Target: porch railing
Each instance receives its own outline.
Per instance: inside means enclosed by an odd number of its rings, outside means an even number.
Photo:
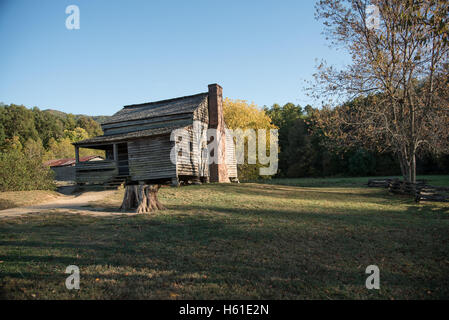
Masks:
[[[103,160],[99,161],[80,162],[75,165],[76,178],[76,182],[81,183],[104,183],[110,179],[118,175],[118,171],[117,162],[113,160]]]

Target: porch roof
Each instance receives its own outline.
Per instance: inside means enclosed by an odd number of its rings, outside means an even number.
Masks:
[[[171,126],[167,127],[155,128],[144,130],[125,133],[113,135],[105,135],[92,138],[72,143],[74,145],[80,147],[96,145],[104,145],[111,144],[117,142],[121,142],[129,140],[141,138],[167,134],[176,129],[183,128],[179,126]]]

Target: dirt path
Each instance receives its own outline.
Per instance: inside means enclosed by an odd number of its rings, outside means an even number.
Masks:
[[[89,202],[100,200],[114,193],[114,191],[106,191],[86,192],[78,195],[68,196],[64,196],[63,198],[59,198],[46,203],[34,206],[12,208],[4,210],[0,210],[0,218],[20,216],[23,215],[44,212],[57,212],[62,211],[67,212],[100,216],[115,215],[122,215],[123,213],[117,210],[117,212],[103,211],[90,207]]]

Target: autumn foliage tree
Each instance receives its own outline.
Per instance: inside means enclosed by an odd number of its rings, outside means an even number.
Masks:
[[[315,76],[316,81],[311,88],[314,95],[322,99],[327,98],[328,107],[325,107],[317,124],[329,138],[346,146],[359,145],[380,151],[393,151],[399,160],[404,178],[413,183],[416,179],[416,154],[427,150],[436,153],[449,151],[449,44],[448,37],[449,2],[440,0],[320,0],[316,6],[316,15],[324,24],[326,33],[333,44],[343,46],[349,53],[352,59],[352,63],[340,70],[322,63]],[[341,105],[342,99],[352,101]]]
[[[228,128],[233,130],[242,129],[242,130],[249,129],[256,129],[264,129],[268,130],[277,128],[272,122],[271,118],[266,114],[264,110],[260,109],[253,103],[249,104],[244,100],[233,100],[226,97],[223,102],[223,110],[225,122]],[[240,180],[251,180],[260,178],[259,170],[262,166],[258,160],[253,164],[248,163],[248,157],[245,153],[245,160],[243,164],[238,164],[238,175]],[[266,145],[268,149],[270,145],[269,140],[271,135],[267,134],[267,141]],[[245,150],[248,150],[248,138],[245,141]]]

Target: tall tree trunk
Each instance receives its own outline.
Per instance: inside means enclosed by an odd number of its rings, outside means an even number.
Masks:
[[[401,153],[398,154],[398,159],[400,166],[401,172],[401,174],[405,180],[406,178],[406,169],[405,162],[403,158]]]
[[[410,167],[410,182],[415,183],[416,183],[416,156],[414,151],[411,156]]]
[[[401,171],[404,181],[411,182],[412,177],[411,162],[407,157],[407,153],[405,152],[401,152],[399,155],[399,159],[401,170]]]
[[[157,193],[161,185],[146,185],[126,185],[125,193],[122,204],[120,210],[125,211],[132,210],[138,213],[144,213],[151,212],[157,210],[164,210],[165,208],[159,201],[157,197]]]
[[[406,148],[406,150],[398,153],[398,156],[400,164],[401,172],[405,181],[413,183],[416,183],[416,153],[415,149],[412,145],[409,152]]]
[[[416,154],[415,147],[411,146],[408,152],[404,152],[401,156],[402,162],[401,162],[404,167],[405,174],[403,173],[405,181],[413,183],[416,183]]]

